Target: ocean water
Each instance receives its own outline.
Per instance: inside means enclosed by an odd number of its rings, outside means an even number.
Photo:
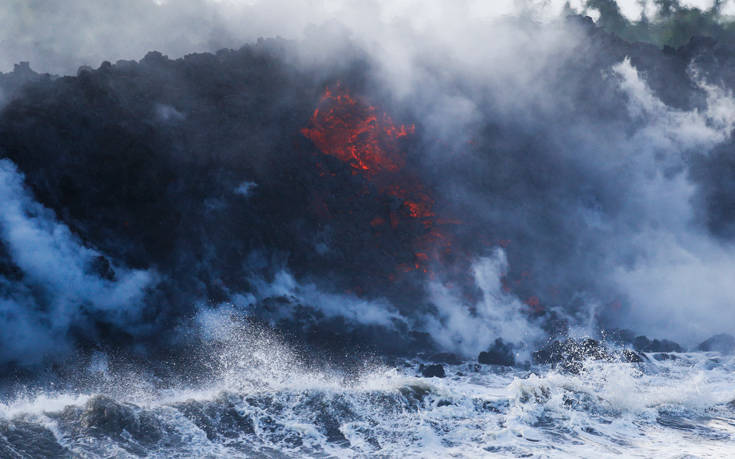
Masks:
[[[96,381],[84,390],[46,388],[35,392],[18,393],[0,403],[0,457],[506,457],[729,457],[735,450],[735,359],[714,353],[677,353],[662,361],[648,353],[650,361],[640,364],[587,362],[580,374],[566,374],[541,365],[523,369],[466,363],[445,366],[446,378],[424,378],[418,374],[419,361],[401,361],[394,365],[367,363],[351,371],[305,365],[302,357],[277,340],[263,337],[245,339],[210,358],[217,363],[207,381],[197,385],[158,381],[144,371],[113,375],[101,355],[85,372],[84,378]]]

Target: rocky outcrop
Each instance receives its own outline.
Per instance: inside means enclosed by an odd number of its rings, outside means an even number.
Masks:
[[[442,378],[446,377],[446,374],[443,365],[438,364],[426,365],[420,364],[419,371],[422,376],[427,378],[434,377]]]
[[[628,349],[618,350],[609,349],[598,341],[590,338],[579,340],[569,338],[563,341],[554,340],[541,349],[533,353],[533,362],[539,364],[548,364],[563,371],[574,373],[579,373],[587,360],[610,362],[618,362],[639,363],[645,361],[641,355]]]
[[[735,350],[735,338],[731,335],[722,333],[722,334],[715,335],[703,342],[697,347],[697,350],[709,352],[719,352],[723,354],[732,354]]]
[[[487,351],[479,353],[478,362],[482,364],[486,364],[510,366],[515,366],[515,359],[512,347],[509,343],[505,343],[501,338],[495,340],[493,346]]]
[[[665,353],[676,352],[684,352],[683,348],[677,343],[669,340],[663,339],[662,340],[656,339],[651,340],[644,336],[637,336],[633,342],[633,347],[640,352],[661,352]]]

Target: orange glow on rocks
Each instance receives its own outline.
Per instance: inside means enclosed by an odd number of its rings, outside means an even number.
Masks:
[[[446,230],[449,225],[461,225],[461,220],[437,214],[434,197],[414,171],[405,150],[406,142],[415,132],[415,125],[395,124],[390,116],[356,96],[351,95],[341,84],[325,90],[307,125],[300,132],[313,143],[321,153],[338,159],[349,166],[353,175],[360,176],[378,193],[400,203],[399,208],[391,205],[380,214],[372,216],[368,226],[374,235],[400,237],[404,231],[414,235],[411,241],[412,259],[403,258],[394,268],[393,274],[386,276],[391,281],[396,281],[402,273],[420,273],[433,279],[432,266],[441,265],[447,267],[456,260],[468,262],[469,258],[460,247],[455,248],[452,232]],[[513,280],[504,275],[501,279],[502,290],[506,293],[516,292],[530,277],[529,271],[523,271]],[[527,314],[540,314],[546,311],[542,301],[538,296],[529,296],[525,301]],[[512,241],[486,235],[477,235],[483,245],[507,248]],[[329,211],[320,199],[313,199],[313,212],[320,217],[329,216]],[[320,176],[326,179],[337,174],[329,171],[321,161],[317,161],[317,169]],[[379,238],[375,242],[379,248]]]
[[[375,216],[370,223],[371,228],[400,230],[401,226],[413,221],[421,222],[425,232],[414,239],[414,261],[409,264],[400,264],[398,271],[417,271],[428,272],[428,265],[438,257],[448,252],[452,245],[449,237],[436,227],[443,225],[459,223],[455,220],[437,218],[434,208],[435,201],[421,182],[407,171],[407,160],[400,144],[404,139],[415,133],[415,125],[396,125],[390,116],[352,95],[339,84],[332,88],[326,89],[311,117],[308,126],[301,131],[322,153],[339,159],[350,166],[353,174],[361,175],[382,194],[398,199],[402,204],[403,212],[390,211],[384,216]]]
[[[395,140],[414,133],[416,126],[396,126],[387,114],[378,112],[375,107],[366,104],[354,98],[344,89],[339,84],[334,90],[326,89],[310,120],[309,127],[302,129],[302,134],[308,138],[325,154],[330,155],[350,164],[355,173],[363,173],[371,175],[402,170],[405,164],[404,158],[399,154]]]

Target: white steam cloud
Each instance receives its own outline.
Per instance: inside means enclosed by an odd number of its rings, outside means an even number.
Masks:
[[[438,45],[444,50],[448,45],[455,52],[467,51],[466,45],[481,29],[490,34],[493,21],[501,17],[522,14],[541,20],[549,20],[560,16],[568,5],[572,11],[586,11],[584,0],[506,0],[489,2],[478,0],[461,0],[449,2],[437,0],[371,0],[360,2],[344,0],[130,0],[123,2],[112,0],[71,0],[63,2],[52,0],[6,0],[0,6],[0,71],[10,71],[16,62],[29,61],[37,71],[73,75],[81,65],[96,66],[105,60],[138,59],[150,50],[157,50],[176,58],[192,52],[212,51],[226,47],[237,48],[260,37],[278,36],[298,40],[313,35],[314,29],[330,25],[344,28],[363,47],[403,68],[414,66],[412,59],[418,49]],[[618,0],[622,13],[631,18],[639,18],[648,2]],[[327,53],[336,46],[324,39],[322,53]],[[473,45],[473,52],[480,51]]]
[[[533,343],[544,336],[536,324],[531,323],[523,312],[527,307],[515,296],[503,291],[501,280],[507,271],[507,260],[502,249],[497,249],[491,256],[478,259],[472,267],[473,279],[483,295],[477,304],[469,305],[441,283],[432,283],[430,287],[432,301],[437,308],[437,314],[425,316],[426,329],[437,343],[443,348],[471,358],[476,356],[480,352],[488,349],[498,337],[507,342],[516,344]]]
[[[0,339],[0,361],[15,356],[26,356],[32,360],[51,353],[63,352],[70,326],[83,325],[85,313],[119,324],[134,324],[142,311],[142,299],[145,289],[155,284],[155,274],[147,271],[133,270],[114,265],[114,279],[105,279],[93,271],[93,263],[100,253],[86,246],[73,235],[67,226],[57,222],[53,212],[34,201],[23,185],[23,177],[12,162],[4,159],[0,161],[0,239],[14,264],[22,274],[22,281],[11,281],[0,276],[0,315],[3,329]]]
[[[279,271],[272,282],[266,282],[261,279],[257,279],[252,281],[255,286],[255,296],[241,297],[235,304],[248,306],[258,300],[281,297],[290,300],[291,306],[303,305],[314,308],[329,318],[338,317],[343,317],[349,321],[369,325],[377,325],[392,328],[395,320],[401,322],[406,320],[385,300],[366,300],[354,295],[326,293],[319,290],[313,283],[298,283],[288,271]],[[291,311],[281,310],[280,313],[289,314]]]
[[[634,305],[627,318],[628,322],[643,330],[655,330],[663,336],[672,336],[690,344],[716,332],[735,332],[735,310],[733,303],[735,288],[729,280],[735,273],[735,250],[728,244],[719,242],[709,237],[696,220],[695,210],[692,205],[695,189],[684,172],[686,153],[706,155],[718,144],[729,138],[735,125],[735,100],[728,92],[694,79],[706,94],[706,106],[703,110],[683,111],[668,107],[653,94],[627,59],[613,69],[622,78],[621,87],[630,96],[629,109],[641,122],[639,129],[631,137],[632,160],[641,162],[639,181],[636,185],[640,231],[629,242],[640,254],[639,261],[631,266],[618,266],[612,276]],[[667,176],[656,163],[662,163],[670,168],[678,166],[681,172]]]

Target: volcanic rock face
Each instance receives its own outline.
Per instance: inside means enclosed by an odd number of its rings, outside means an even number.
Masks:
[[[105,295],[68,299],[69,313],[47,330],[62,281],[32,263],[20,264],[16,248],[0,237],[0,294],[26,322],[24,349],[0,355],[1,365],[38,352],[38,360],[59,357],[33,346],[38,343],[62,353],[76,347],[175,348],[177,332],[199,305],[228,305],[300,341],[344,355],[344,347],[395,354],[459,352],[466,341],[445,338],[451,349],[439,349],[435,337],[422,327],[472,329],[454,313],[464,310],[467,323],[477,316],[498,327],[464,353],[489,364],[514,365],[511,343],[525,339],[521,332],[491,343],[505,332],[506,304],[514,304],[526,326],[556,334],[588,314],[579,291],[603,306],[596,318],[600,325],[620,327],[631,307],[609,277],[637,263],[641,247],[627,244],[655,222],[640,224],[637,192],[620,185],[631,177],[674,177],[687,165],[659,164],[662,146],[641,160],[617,154],[650,141],[645,134],[660,127],[652,121],[662,111],[666,120],[691,117],[707,108],[706,86],[697,86],[688,70],[693,61],[731,86],[735,80],[733,53],[723,44],[700,39],[666,53],[650,45],[627,43],[576,17],[555,25],[519,24],[527,32],[543,27],[568,31],[569,43],[559,48],[558,68],[539,70],[538,89],[514,106],[501,82],[521,94],[518,77],[483,82],[460,72],[400,100],[373,78],[377,64],[357,50],[332,67],[316,69],[296,64],[295,43],[267,39],[240,49],[190,55],[174,60],[153,51],[142,59],[81,69],[74,77],[40,76],[23,64],[0,79],[5,97],[0,119],[0,157],[7,161],[8,178],[25,185],[22,203],[35,202],[29,225],[54,237],[66,236],[90,255],[79,262],[78,279],[95,284],[101,292],[126,292],[126,274],[147,275],[131,308],[104,307]],[[717,184],[730,183],[729,137],[709,156],[686,157],[706,236],[730,239],[732,189]],[[679,351],[674,342],[641,339],[635,348],[647,352]],[[587,345],[559,344],[567,354],[603,358],[605,353]],[[471,114],[448,115],[439,109],[457,101],[478,101]],[[635,91],[643,87],[658,113],[634,111]],[[501,253],[499,269],[484,277],[475,260]],[[624,250],[610,254],[611,239]],[[339,309],[349,302],[354,306],[350,315]],[[652,128],[639,133],[638,126],[650,121]],[[639,172],[639,162],[653,171]]]

